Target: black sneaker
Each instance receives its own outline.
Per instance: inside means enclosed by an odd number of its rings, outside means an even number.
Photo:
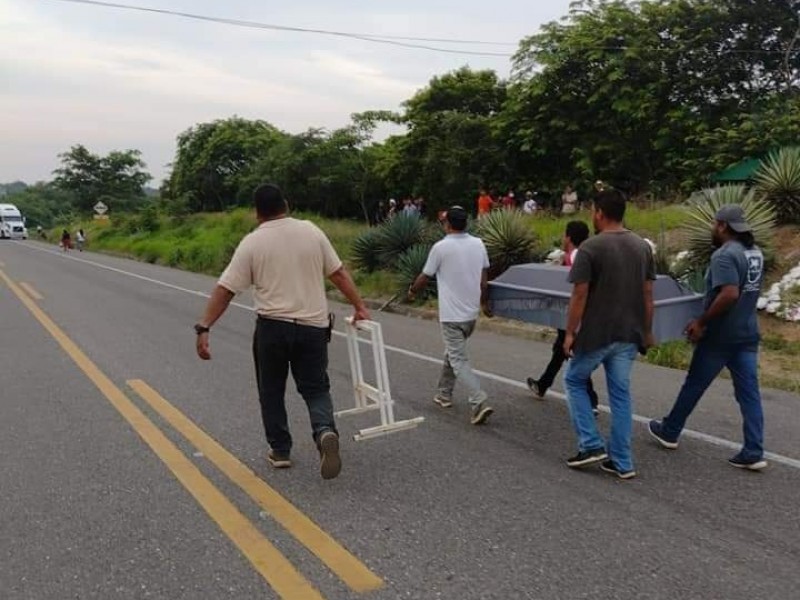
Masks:
[[[762,470],[768,466],[767,461],[762,458],[758,459],[745,459],[740,456],[742,455],[736,455],[728,460],[729,464],[737,468],[754,471],[758,471]]]
[[[650,434],[662,447],[673,450],[678,448],[678,438],[671,438],[665,435],[663,431],[663,426],[661,422],[657,420],[651,420],[648,426],[648,430]]]
[[[342,463],[339,451],[339,436],[334,432],[329,430],[323,432],[318,439],[321,458],[320,472],[323,479],[327,480],[336,478],[341,473]]]
[[[267,460],[272,467],[277,469],[281,469],[290,468],[292,465],[290,458],[288,454],[279,453],[274,451],[275,450],[269,449],[267,456]]]
[[[571,468],[580,468],[592,465],[605,460],[609,458],[608,457],[606,450],[602,448],[592,450],[579,452],[574,456],[567,459],[566,464]]]
[[[538,399],[544,399],[545,395],[547,392],[548,388],[542,385],[539,380],[534,379],[529,377],[527,380],[527,384],[529,388],[534,394]]]
[[[611,460],[607,460],[601,463],[600,468],[605,472],[616,475],[620,479],[626,480],[634,478],[638,474],[636,474],[635,470],[623,471],[619,470]]]

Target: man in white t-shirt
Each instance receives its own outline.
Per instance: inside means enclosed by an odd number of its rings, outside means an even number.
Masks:
[[[254,199],[259,226],[242,240],[212,293],[203,316],[195,326],[198,356],[204,360],[210,360],[209,337],[210,329],[226,310],[235,295],[252,288],[257,319],[255,333],[252,345],[262,418],[269,449],[266,460],[275,468],[291,467],[290,453],[292,445],[285,404],[285,389],[289,370],[308,408],[314,440],[320,453],[322,478],[331,480],[340,473],[339,437],[335,426],[328,374],[328,346],[332,325],[325,290],[325,279],[330,280],[355,308],[354,320],[368,320],[369,313],[352,280],[325,234],[312,223],[289,217],[286,200],[277,186],[265,183],[255,190]]]
[[[457,378],[469,389],[469,402],[472,411],[471,424],[482,425],[494,411],[486,404],[487,394],[481,389],[479,380],[471,368],[467,353],[467,341],[474,331],[481,307],[488,316],[487,301],[489,258],[482,240],[466,233],[467,211],[461,207],[455,206],[448,209],[445,221],[446,237],[432,248],[422,272],[408,290],[409,299],[413,300],[419,290],[424,289],[431,278],[436,277],[439,303],[439,315],[445,347],[445,358],[434,402],[443,408],[451,408],[453,391]]]

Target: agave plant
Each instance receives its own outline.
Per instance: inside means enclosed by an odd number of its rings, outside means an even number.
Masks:
[[[706,269],[713,251],[711,232],[711,225],[718,210],[722,205],[737,204],[742,206],[747,220],[752,227],[756,242],[762,249],[767,257],[772,255],[772,239],[775,222],[775,211],[768,201],[754,190],[742,185],[730,185],[703,190],[698,198],[690,205],[689,220],[686,226],[688,237],[688,248],[693,268]]]
[[[536,240],[535,234],[530,227],[529,222],[521,212],[501,210],[493,212],[479,219],[476,226],[477,235],[483,240],[488,252],[491,266],[490,271],[490,277],[495,277],[514,265],[531,262],[534,252]]]
[[[380,236],[380,230],[373,228],[363,232],[354,239],[351,246],[350,257],[355,267],[367,272],[372,272],[376,270],[380,267],[380,262],[378,256],[378,243]]]
[[[800,147],[789,147],[770,154],[762,163],[755,176],[756,181],[759,191],[765,194],[776,211],[777,221],[781,223],[800,223]]]
[[[400,293],[406,291],[422,271],[431,248],[430,244],[423,243],[413,246],[401,255],[397,262],[397,279]],[[419,294],[423,298],[427,296],[436,294],[436,287],[435,280],[431,280],[427,288]]]
[[[434,234],[430,225],[416,216],[400,214],[385,223],[378,231],[376,245],[377,256],[381,264],[392,269],[396,267],[401,256],[408,250],[416,245],[430,243]]]

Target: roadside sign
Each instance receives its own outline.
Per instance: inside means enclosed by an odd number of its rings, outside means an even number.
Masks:
[[[102,201],[98,201],[94,206],[93,208],[95,212],[99,215],[103,215],[108,211],[108,207]]]

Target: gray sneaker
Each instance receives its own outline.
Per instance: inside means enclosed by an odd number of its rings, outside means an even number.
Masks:
[[[487,420],[493,413],[494,409],[483,403],[476,407],[472,414],[471,419],[471,423],[474,425],[480,425],[484,424]]]
[[[453,404],[452,400],[440,394],[438,394],[433,398],[433,402],[442,408],[452,408]]]
[[[339,452],[339,436],[334,432],[329,430],[323,432],[319,438],[319,445],[321,460],[320,472],[323,479],[327,480],[336,478],[340,474],[342,466],[341,458]]]

